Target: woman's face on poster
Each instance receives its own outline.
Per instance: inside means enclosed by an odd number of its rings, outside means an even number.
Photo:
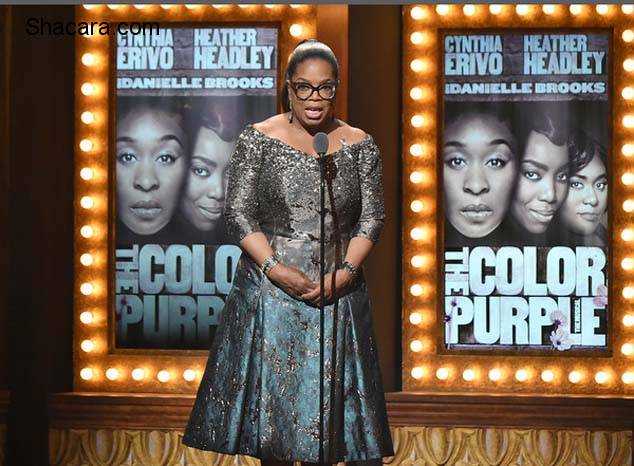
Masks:
[[[449,222],[462,234],[471,238],[480,238],[490,233],[500,225],[506,213],[510,200],[517,167],[515,154],[513,153],[514,139],[508,126],[492,115],[477,113],[469,113],[459,117],[446,127],[444,133],[443,174],[446,214]]]
[[[222,219],[225,197],[227,178],[227,169],[229,160],[236,143],[224,141],[214,130],[205,127],[201,127],[194,142],[190,169],[186,187],[182,202],[182,211],[187,218],[198,230],[209,231],[215,228]]]
[[[553,143],[545,136],[540,133],[533,131],[528,136],[524,153],[521,163],[517,189],[512,206],[512,215],[529,233],[540,234],[545,232],[557,211],[565,199],[568,189],[568,166],[569,162],[568,149],[566,144],[558,146]]]
[[[561,218],[566,228],[575,233],[582,235],[590,235],[595,232],[607,209],[607,196],[608,192],[607,169],[599,156],[596,152],[589,164],[570,177],[568,194],[560,212]]]
[[[184,148],[184,134],[181,116],[163,110],[146,107],[141,107],[132,111],[117,123],[116,156],[116,190],[118,215],[126,226],[139,235],[149,235],[160,231],[170,220],[178,203],[179,193],[187,166]]]

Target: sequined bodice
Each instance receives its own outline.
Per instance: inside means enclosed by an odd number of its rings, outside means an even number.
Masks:
[[[230,163],[225,216],[229,233],[238,241],[251,232],[260,231],[278,236],[301,239],[315,240],[319,239],[320,181],[319,159],[261,132],[250,125],[241,134]],[[362,236],[377,242],[384,220],[384,213],[381,164],[378,149],[370,135],[360,142],[346,146],[326,156],[326,208],[325,227],[327,240],[357,236]]]

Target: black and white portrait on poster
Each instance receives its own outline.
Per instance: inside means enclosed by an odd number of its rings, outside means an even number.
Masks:
[[[471,31],[467,33],[446,31],[442,38],[443,82],[443,123],[441,145],[444,218],[443,326],[445,347],[454,350],[484,348],[512,349],[529,348],[557,353],[580,349],[605,350],[608,342],[608,251],[610,226],[608,221],[610,132],[610,32],[576,30],[570,33],[553,30],[483,32]]]
[[[118,348],[206,349],[211,345],[242,249],[227,237],[223,217],[227,167],[239,134],[246,124],[261,120],[275,113],[277,101],[278,29],[273,27],[204,27],[167,27],[139,34],[119,34],[116,39],[116,121],[114,149],[116,216],[115,245],[115,341]]]

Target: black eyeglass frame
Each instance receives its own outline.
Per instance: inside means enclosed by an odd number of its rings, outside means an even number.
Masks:
[[[297,82],[287,81],[294,92],[296,97],[300,100],[305,101],[311,98],[315,92],[324,100],[330,101],[334,99],[337,94],[337,90],[339,83],[338,79],[337,81],[320,84],[320,85],[316,87],[306,82]],[[296,86],[301,85],[299,84],[307,86],[311,88],[310,94],[306,97],[302,98],[297,95],[297,91]],[[334,89],[332,97],[325,97],[320,94],[320,89],[326,86],[332,86]]]

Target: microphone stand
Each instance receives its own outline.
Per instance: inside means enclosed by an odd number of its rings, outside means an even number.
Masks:
[[[325,160],[326,162],[325,152],[319,152],[320,176],[320,270],[320,355],[319,400],[319,465],[323,464],[324,447],[323,428],[323,401],[324,395],[323,391],[324,371],[324,348],[325,344],[324,339],[324,296],[325,276],[324,272],[325,266]]]

